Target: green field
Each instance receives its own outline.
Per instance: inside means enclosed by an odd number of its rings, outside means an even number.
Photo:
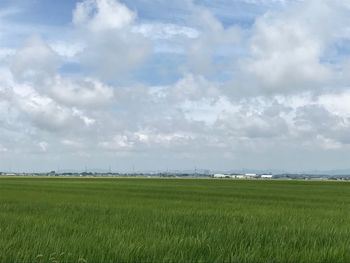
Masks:
[[[204,180],[170,179],[142,179],[50,178],[0,178],[0,262],[350,262],[350,184],[337,182],[265,181]]]

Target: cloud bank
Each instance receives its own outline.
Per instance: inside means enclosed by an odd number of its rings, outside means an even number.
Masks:
[[[208,168],[206,169],[278,169],[293,170],[348,168],[346,157],[350,152],[350,121],[349,58],[350,30],[349,26],[350,3],[346,1],[223,1],[216,4],[205,1],[180,1],[166,8],[165,1],[157,1],[146,4],[141,1],[85,0],[76,2],[73,7],[62,4],[61,8],[69,14],[64,21],[53,21],[50,25],[42,26],[51,18],[43,16],[42,21],[34,21],[35,8],[27,10],[19,5],[0,6],[0,27],[13,28],[12,32],[4,29],[0,35],[4,43],[0,48],[0,170],[8,170],[13,167],[19,170],[80,169],[86,165],[92,168],[105,168],[111,165],[115,170],[126,171],[135,166],[140,170]],[[164,11],[170,12],[169,17],[164,17]]]

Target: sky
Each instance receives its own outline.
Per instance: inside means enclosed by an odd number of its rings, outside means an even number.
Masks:
[[[126,171],[189,170],[195,169],[224,170],[256,169],[293,171],[349,169],[350,151],[350,0],[129,0],[0,0],[0,171],[31,171],[109,169],[122,172]]]

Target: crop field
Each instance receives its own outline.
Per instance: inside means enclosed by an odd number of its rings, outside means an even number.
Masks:
[[[10,178],[0,178],[0,262],[350,262],[350,184],[337,182],[204,180],[176,179],[78,178]]]

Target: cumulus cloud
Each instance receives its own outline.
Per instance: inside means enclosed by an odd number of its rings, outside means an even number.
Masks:
[[[209,75],[218,73],[225,65],[218,65],[217,61],[223,60],[223,58],[233,57],[232,52],[241,39],[242,31],[239,27],[232,25],[234,26],[225,27],[211,12],[206,9],[195,9],[193,12],[194,25],[198,27],[201,33],[199,35],[195,40],[190,43],[190,47],[188,50],[188,58],[190,69],[195,73]]]
[[[244,66],[257,77],[259,84],[269,88],[278,90],[282,88],[293,89],[297,89],[304,88],[308,85],[319,84],[328,79],[331,74],[330,69],[325,65],[320,62],[322,51],[322,47],[318,40],[313,38],[312,32],[307,32],[304,24],[300,21],[295,21],[287,22],[284,20],[271,21],[267,18],[263,18],[256,23],[256,33],[253,38],[251,47],[254,59]]]
[[[287,9],[280,12],[268,12],[261,17],[257,18],[254,25],[252,35],[249,40],[249,57],[240,61],[240,66],[242,70],[241,74],[246,77],[244,80],[247,84],[260,90],[277,93],[292,92],[301,92],[306,90],[315,89],[321,90],[337,81],[335,77],[337,69],[334,64],[329,61],[328,51],[334,48],[334,44],[345,35],[348,17],[343,10],[349,10],[344,1],[300,1],[292,5]],[[330,21],[326,25],[324,21]]]
[[[57,76],[52,84],[51,91],[52,97],[57,101],[63,104],[71,106],[89,107],[93,107],[104,106],[110,102],[114,95],[112,88],[96,80],[92,79],[83,79],[73,80]]]
[[[85,42],[83,50],[77,54],[82,65],[92,70],[91,73],[108,80],[115,80],[121,78],[131,70],[136,68],[142,64],[151,50],[150,44],[145,37],[141,34],[132,30],[131,26],[136,18],[136,14],[131,11],[123,4],[115,0],[87,0],[77,4],[73,14],[73,22],[76,26]]]
[[[82,65],[91,70],[99,77],[108,80],[114,80],[123,79],[131,70],[135,69],[143,63],[150,51],[149,42],[140,35],[131,33],[127,31],[123,31],[121,32],[114,32],[97,34],[96,36],[89,36],[88,39],[89,44],[85,48],[79,55]]]
[[[177,20],[145,20],[143,10],[131,9],[131,2],[112,0],[85,0],[77,3],[65,35],[28,36],[21,46],[0,47],[0,151],[2,156],[16,155],[19,159],[26,155],[44,156],[54,164],[61,161],[69,166],[95,160],[98,166],[124,156],[121,166],[129,160],[139,160],[141,166],[147,166],[146,162],[158,165],[160,157],[179,168],[196,163],[209,167],[234,169],[244,166],[270,168],[297,167],[294,156],[303,156],[305,160],[315,160],[309,164],[305,162],[303,167],[315,166],[317,157],[326,161],[329,156],[334,158],[350,151],[350,139],[348,132],[350,126],[348,52],[343,45],[350,39],[347,15],[350,7],[343,1],[285,1],[274,10],[267,0],[260,3],[266,10],[249,24],[223,20],[209,5],[188,3],[181,7],[188,13]],[[154,70],[166,66],[173,74],[165,81],[160,82]],[[255,6],[259,5],[259,1],[246,1]]]
[[[76,98],[77,103],[73,103],[71,98],[71,104],[66,100],[64,104],[54,97],[49,97],[50,87],[45,87],[48,89],[43,92],[42,88],[37,89],[37,82],[28,82],[24,83],[18,82],[13,78],[11,74],[3,74],[3,79],[0,78],[0,82],[2,86],[0,102],[3,101],[7,103],[11,116],[15,119],[11,121],[30,123],[36,128],[45,130],[51,132],[60,132],[69,131],[69,129],[79,129],[80,126],[84,126],[88,127],[94,124],[94,119],[86,115],[83,110],[76,109],[77,106],[86,105],[86,103],[95,103],[105,99],[99,98],[93,102],[89,96],[81,94],[81,98]],[[4,111],[0,114],[8,115],[10,113]],[[89,86],[85,89],[89,90]]]
[[[63,131],[66,129],[76,128],[76,125],[79,125],[79,120],[81,120],[87,125],[90,123],[85,121],[85,117],[84,115],[69,108],[64,107],[58,104],[49,97],[42,96],[35,93],[31,93],[30,95],[24,96],[15,93],[16,99],[14,102],[19,110],[26,116],[36,125],[40,128],[54,132],[57,131]]]
[[[206,80],[203,76],[199,75],[194,75],[190,74],[185,76],[176,83],[172,88],[167,90],[168,92],[168,97],[176,99],[183,102],[187,100],[199,100],[202,98],[217,99],[220,94],[219,87],[213,83]]]
[[[23,47],[17,51],[13,58],[11,65],[11,69],[15,77],[21,80],[34,80],[36,81],[45,79],[55,74],[60,64],[59,56],[52,50],[50,46],[45,43],[40,37],[35,36],[28,39]]]
[[[82,2],[78,2],[76,8],[73,13],[73,23],[78,26],[86,27],[91,31],[98,32],[106,30],[121,29],[125,27],[130,25],[137,15],[131,11],[123,4],[117,1],[113,0],[86,0]]]

